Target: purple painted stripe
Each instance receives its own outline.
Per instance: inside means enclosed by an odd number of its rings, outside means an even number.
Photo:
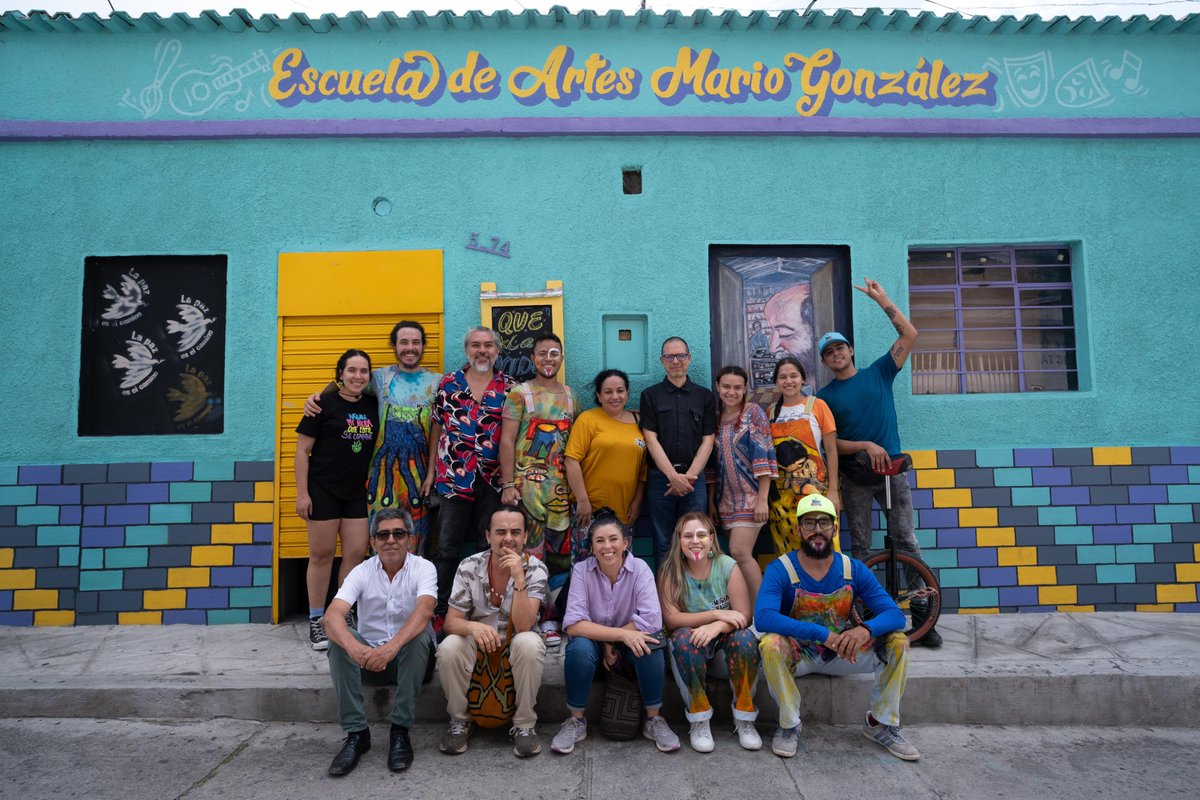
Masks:
[[[533,137],[567,135],[640,135],[780,136],[784,135],[923,137],[1200,137],[1200,118],[1017,118],[1003,119],[770,117],[633,116],[629,117],[529,117],[417,119],[267,119],[245,120],[99,121],[0,120],[0,141],[99,139],[177,139],[361,137]]]

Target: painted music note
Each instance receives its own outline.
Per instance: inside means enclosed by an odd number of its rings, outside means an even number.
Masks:
[[[230,96],[240,96],[243,90],[242,80],[257,73],[269,71],[270,67],[264,52],[259,49],[244,63],[235,66],[231,58],[219,57],[213,60],[214,68],[207,71],[192,69],[179,75],[172,84],[169,97],[172,108],[180,114],[187,116],[199,116],[217,108]]]
[[[1115,66],[1110,62],[1104,62],[1102,66],[1105,78],[1119,84],[1124,93],[1128,94],[1145,95],[1149,90],[1140,84],[1140,75],[1142,67],[1142,59],[1127,50],[1123,53],[1123,60],[1119,66]]]

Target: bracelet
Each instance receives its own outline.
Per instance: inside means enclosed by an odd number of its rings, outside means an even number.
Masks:
[[[517,483],[514,481],[510,482],[506,482],[501,485],[502,490],[513,488],[517,488]]]
[[[527,587],[523,586],[521,587],[514,587],[514,592],[522,592],[526,591]]]

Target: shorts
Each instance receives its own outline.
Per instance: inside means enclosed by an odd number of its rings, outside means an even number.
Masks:
[[[312,505],[310,521],[324,521],[338,519],[359,519],[368,517],[368,506],[365,485],[361,491],[347,497],[336,495],[319,483],[310,479],[309,484],[309,494]]]

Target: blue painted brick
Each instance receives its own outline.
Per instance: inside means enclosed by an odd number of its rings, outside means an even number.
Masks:
[[[253,541],[256,543],[271,543],[273,540],[273,524],[269,523],[257,523],[253,525]]]
[[[1168,499],[1170,503],[1195,503],[1200,502],[1200,485],[1172,485],[1167,487],[1168,495]]]
[[[1110,468],[1112,484],[1138,485],[1150,483],[1150,471],[1148,466],[1115,465]]]
[[[1093,456],[1091,448],[1056,448],[1053,452],[1054,466],[1090,466],[1093,462]]]
[[[39,505],[78,505],[81,501],[81,491],[79,485],[40,485],[37,490],[37,501]]]
[[[268,624],[272,623],[272,608],[268,606],[264,607],[257,607],[249,609],[250,623],[255,624]]]
[[[76,526],[42,526],[37,529],[37,544],[44,547],[51,546],[77,546],[81,543],[80,528]]]
[[[16,520],[16,508],[12,506],[0,506],[0,527],[8,527],[15,526]]]
[[[955,469],[955,486],[961,488],[966,488],[989,487],[995,486],[993,470],[989,469],[969,468]]]
[[[221,481],[211,484],[212,488],[211,499],[218,502],[248,502],[254,500],[254,484],[247,482],[237,482]]]
[[[1088,545],[1093,544],[1093,536],[1092,529],[1087,526],[1058,526],[1054,528],[1054,543],[1060,545]]]
[[[1011,506],[1011,489],[1004,487],[977,487],[972,490],[973,507],[978,508]]]
[[[87,547],[115,547],[124,545],[124,527],[82,527],[82,546]]]
[[[976,543],[976,533],[974,528],[945,528],[938,530],[937,539],[937,544],[939,548],[951,547],[954,548],[961,548],[974,547]]]
[[[1098,607],[1115,601],[1115,587],[1111,585],[1079,585],[1077,591],[1077,605],[1089,605]]]
[[[1048,448],[1030,448],[1028,449],[1018,449],[1014,451],[1013,458],[1015,466],[1042,467],[1053,465],[1053,450]]]
[[[1065,486],[1051,489],[1051,497],[1054,505],[1067,506],[1081,506],[1091,503],[1089,490],[1085,487]]]
[[[105,625],[103,626],[115,625],[119,623],[118,612],[112,611],[105,612],[85,613],[77,613],[75,619],[76,626]]]
[[[994,470],[994,483],[996,486],[1011,487],[1026,487],[1031,486],[1033,481],[1031,468],[1001,468]]]
[[[998,527],[1014,527],[1039,525],[1038,513],[1040,509],[1033,507],[1003,507],[998,509]]]
[[[933,495],[932,490],[926,489],[910,489],[912,504],[914,509],[927,509],[933,507]]]
[[[1166,447],[1131,447],[1131,462],[1136,465],[1167,464],[1171,463],[1170,452],[1170,448]]]
[[[126,490],[124,484],[89,484],[83,486],[83,504],[88,505],[104,505],[121,504],[125,502]]]
[[[235,565],[264,566],[272,564],[272,548],[268,546],[256,545],[234,545],[234,561]]]
[[[939,468],[971,468],[976,466],[974,450],[937,450],[937,457]]]
[[[192,609],[229,608],[229,590],[224,588],[194,588],[187,590],[187,607]]]
[[[1187,505],[1155,505],[1155,522],[1162,523],[1188,523],[1193,522],[1193,512],[1191,506]],[[20,521],[19,515],[17,520]]]
[[[57,506],[22,506],[17,509],[17,516],[16,521],[18,525],[56,525],[59,521],[59,510]]]
[[[164,610],[162,620],[163,624],[193,624],[202,625],[207,623],[206,615],[203,610],[183,609],[169,609]]]
[[[1073,585],[1095,583],[1096,579],[1095,565],[1062,565],[1057,568],[1057,577],[1059,585]]]
[[[234,479],[234,462],[195,462],[193,466],[193,480],[200,481],[230,481]]]
[[[163,462],[151,464],[151,480],[158,482],[188,481],[192,479],[193,471],[193,465],[189,462]]]
[[[62,467],[58,465],[48,465],[44,466],[23,466],[19,467],[18,483],[23,485],[28,484],[58,484],[62,482]]]
[[[1071,470],[1067,467],[1035,467],[1033,470],[1033,481],[1035,485],[1048,486],[1068,486],[1072,485]]]
[[[977,586],[979,582],[978,575],[978,570],[974,568],[944,568],[939,571],[938,577],[942,586],[953,587],[972,587]]]
[[[143,525],[149,523],[149,505],[115,505],[107,508],[106,519],[107,525]]]
[[[37,570],[35,587],[39,589],[73,590],[77,588],[79,571],[73,567],[54,567]],[[69,607],[63,602],[65,598],[59,597],[60,608],[73,608],[73,599]]]
[[[234,479],[240,481],[272,481],[274,477],[274,461],[240,461],[235,463],[235,474]]]
[[[33,611],[2,611],[0,614],[0,625],[9,626],[18,626],[25,627],[32,626],[33,622]]]
[[[954,527],[958,525],[958,509],[925,509],[917,512],[917,516],[920,527],[925,528],[939,528]]]
[[[123,578],[123,573],[119,570],[81,570],[79,576],[79,590],[84,591],[97,591],[118,590],[122,588]]]
[[[1012,488],[1012,503],[1016,506],[1032,506],[1049,505],[1051,501],[1051,492],[1049,488],[1045,487],[1031,487],[1027,488]]]
[[[1194,563],[1194,547],[1189,543],[1178,542],[1180,543],[1163,543],[1153,545],[1155,563]]]
[[[1075,507],[1064,507],[1052,506],[1050,507],[1041,507],[1037,509],[1037,520],[1040,525],[1074,525],[1077,521]]]
[[[253,569],[253,585],[258,586],[268,586],[272,585],[273,579],[273,570],[270,568],[257,567]]]
[[[1177,447],[1171,447],[1171,462],[1174,464],[1180,464],[1195,465],[1200,464],[1200,446],[1181,446]]]
[[[58,556],[57,549],[52,547],[33,547],[29,548],[15,548],[12,553],[12,569],[34,569],[53,566],[57,565]]]
[[[1106,485],[1111,483],[1111,472],[1109,466],[1077,466],[1070,468],[1071,476],[1071,483],[1077,486],[1083,486]]]
[[[1133,540],[1136,543],[1149,543],[1168,542],[1172,541],[1172,526],[1168,524],[1136,524],[1132,526]]]
[[[960,567],[995,567],[997,564],[997,552],[995,547],[976,547],[974,548],[967,548],[960,550],[958,559]]]
[[[1014,567],[993,567],[980,569],[979,574],[979,579],[981,585],[988,586],[1013,586],[1017,584],[1017,569]]]
[[[169,526],[168,537],[168,543],[174,545],[205,545],[210,543],[212,538],[212,530],[210,525],[192,524],[178,524]]]
[[[981,608],[998,606],[998,590],[994,588],[962,588],[959,594],[959,606],[966,608]]]
[[[194,503],[192,507],[192,521],[198,523],[234,523],[234,503]]]
[[[1150,523],[1154,522],[1154,507],[1147,505],[1125,505],[1116,507],[1116,521],[1121,524],[1131,524]]]
[[[82,569],[103,569],[103,549],[97,548],[83,548],[81,551],[81,557],[79,567]]]
[[[1170,564],[1139,563],[1135,565],[1137,583],[1174,583],[1176,578],[1176,565]]]
[[[191,566],[191,547],[183,546],[157,546],[150,550],[148,564],[152,567],[162,567]]]
[[[1003,587],[999,589],[999,605],[1008,606],[1025,606],[1037,604],[1039,598],[1037,587],[1029,586],[1019,586],[1015,587]]]
[[[1150,544],[1130,544],[1126,545],[1118,545],[1115,549],[1115,557],[1117,562],[1123,564],[1146,563],[1150,563],[1154,562],[1155,558],[1154,546]]]
[[[253,567],[213,567],[210,571],[210,584],[214,587],[246,587],[252,585],[253,575]]]
[[[164,503],[168,501],[169,493],[169,485],[164,483],[136,483],[127,485],[127,494],[126,499],[128,503],[148,504],[153,503]]]
[[[11,526],[0,529],[0,546],[8,547],[31,546],[37,546],[37,529],[32,527],[22,527]]]
[[[105,518],[105,508],[102,506],[85,506],[83,509],[82,520],[82,524],[90,526],[103,526]]]
[[[211,625],[228,624],[248,624],[250,620],[250,615],[248,609],[241,608],[239,609],[214,609],[207,611],[207,623]]]
[[[1006,468],[1012,467],[1014,463],[1012,450],[1005,448],[985,448],[976,450],[976,464],[980,467]]]
[[[1184,484],[1188,483],[1188,470],[1186,466],[1150,466],[1150,482],[1156,484]]]
[[[137,463],[113,463],[108,465],[108,472],[107,479],[109,483],[143,483],[150,480],[150,464],[145,462]]]
[[[144,569],[125,569],[124,574],[124,588],[128,590],[154,590],[167,588],[168,572],[167,568],[146,568]]]
[[[1055,544],[1054,535],[1054,528],[1042,526],[1023,526],[1015,529],[1015,545],[1020,546],[1034,546],[1041,547]]]
[[[150,505],[149,521],[154,524],[189,523],[193,520],[191,506],[187,504],[168,505],[164,504]]]
[[[1112,563],[1116,560],[1115,548],[1111,545],[1093,545],[1091,546],[1078,546],[1077,551],[1078,563],[1083,564]]]
[[[100,612],[121,612],[142,610],[143,604],[143,591],[125,590],[119,591],[103,591],[98,594],[98,606]]]
[[[67,505],[65,506],[60,506],[59,520],[60,524],[69,525],[80,525],[82,520],[82,507],[77,505]]]
[[[1132,583],[1136,580],[1135,567],[1131,564],[1108,564],[1106,565],[1097,565],[1096,570],[1096,580],[1101,583]]]
[[[1181,524],[1170,525],[1172,532],[1172,536],[1175,541],[1190,542],[1200,542],[1200,524]]]
[[[1082,506],[1077,509],[1076,516],[1076,520],[1079,524],[1098,525],[1114,524],[1116,521],[1116,509],[1112,506]]]
[[[105,483],[107,479],[107,468],[105,464],[69,464],[63,467],[62,483],[84,484],[97,483]]]
[[[11,611],[13,603],[13,592],[10,590],[0,590],[0,611]]]
[[[1093,527],[1094,541],[1097,544],[1127,544],[1132,542],[1132,527],[1128,525],[1103,525]]]

